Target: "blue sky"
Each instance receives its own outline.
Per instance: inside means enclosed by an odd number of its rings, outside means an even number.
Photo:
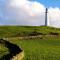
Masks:
[[[60,8],[60,0],[30,0],[30,1],[36,1],[41,3],[47,7],[59,7]],[[2,5],[6,0],[0,0],[0,5]],[[8,1],[8,0],[7,1]]]
[[[43,4],[47,7],[59,7],[60,9],[60,0],[30,0],[33,1],[37,1]]]

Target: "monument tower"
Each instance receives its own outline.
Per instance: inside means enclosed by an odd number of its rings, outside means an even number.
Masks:
[[[46,7],[45,18],[45,26],[48,26],[47,16],[48,10]]]

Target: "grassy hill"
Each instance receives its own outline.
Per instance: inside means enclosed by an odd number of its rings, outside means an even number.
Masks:
[[[20,48],[21,46],[24,51],[25,55],[25,56],[24,60],[60,60],[60,29],[58,28],[49,27],[43,26],[0,26],[0,38],[4,38],[5,37],[10,38],[8,37],[13,37],[16,39],[8,39],[8,41],[19,46]],[[25,39],[18,39],[15,37],[25,36],[23,37],[28,36],[28,37],[31,36],[38,36],[38,35],[42,36],[39,38],[35,38],[29,39],[31,38]],[[2,47],[1,52],[2,50],[2,49],[7,52],[7,53],[4,53],[4,52],[0,54],[0,55],[4,56],[3,55],[8,53],[8,52],[8,51],[9,50],[4,47]]]
[[[15,37],[24,36],[37,35],[56,35],[54,34],[59,35],[60,35],[60,29],[51,27],[41,26],[0,26],[0,35],[1,39],[3,37]]]

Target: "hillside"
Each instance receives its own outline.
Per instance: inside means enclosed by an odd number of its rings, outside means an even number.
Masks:
[[[41,26],[0,26],[0,38],[7,37],[16,37],[25,36],[29,36],[34,35],[32,36],[37,35],[60,35],[60,29],[51,27]]]
[[[0,38],[8,38],[8,40],[4,39],[7,41],[13,44],[15,44],[20,47],[22,47],[23,51],[24,49],[24,53],[25,55],[24,60],[60,60],[60,29],[58,28],[49,27],[43,26],[0,26]],[[9,53],[10,53],[8,49],[8,48],[5,47],[3,43],[2,45],[0,42],[0,58],[4,57],[3,56],[8,54]],[[28,37],[28,39],[24,39],[26,38],[22,39],[18,39],[18,37]],[[36,38],[29,38],[30,36],[32,37],[32,36]]]

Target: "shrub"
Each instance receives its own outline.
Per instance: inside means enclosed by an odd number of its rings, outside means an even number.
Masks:
[[[53,35],[59,35],[59,33],[55,32],[51,32],[48,34]]]

